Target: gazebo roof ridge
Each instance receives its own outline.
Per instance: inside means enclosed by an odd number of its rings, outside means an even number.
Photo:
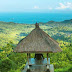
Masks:
[[[36,21],[35,28],[39,28],[39,25]]]

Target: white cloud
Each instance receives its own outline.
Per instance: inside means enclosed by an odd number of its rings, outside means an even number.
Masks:
[[[58,4],[61,6],[55,8],[58,9],[72,9],[72,3],[68,2],[66,4],[60,3]]]
[[[54,8],[50,7],[47,9],[51,10]]]
[[[34,9],[39,9],[39,6],[34,6]]]

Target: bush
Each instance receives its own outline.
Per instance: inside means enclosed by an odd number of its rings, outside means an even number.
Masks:
[[[12,70],[8,71],[9,72],[21,72],[19,69],[15,70],[10,69]]]
[[[23,70],[25,66],[25,64],[23,64],[20,68],[20,70]]]
[[[26,64],[27,59],[26,54],[22,53],[13,53],[9,56],[9,60],[10,59],[15,63],[16,63],[18,67],[23,66],[21,65]]]
[[[16,64],[11,61],[11,60],[7,58],[0,61],[0,71],[3,72],[7,72],[12,68],[16,69],[14,68],[16,68]]]

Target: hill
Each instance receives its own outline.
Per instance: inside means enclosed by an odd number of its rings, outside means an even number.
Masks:
[[[21,39],[28,35],[34,28],[35,27],[34,24],[21,24],[10,22],[0,22],[0,71],[3,72],[21,72],[21,71],[24,67],[27,59],[26,58],[26,54],[22,53],[21,54],[19,53],[14,53],[13,50]],[[40,28],[44,30],[47,33],[53,38],[58,41],[60,46],[63,51],[61,53],[49,54],[50,60],[51,58],[51,63],[54,64],[55,72],[71,72],[72,70],[72,20],[67,20],[60,22],[50,21],[46,23],[44,23],[40,22],[39,25],[40,23]],[[34,54],[32,54],[31,57],[34,57]],[[46,57],[46,54],[44,54],[44,57]]]
[[[44,23],[47,24],[72,24],[72,19],[68,20],[66,20],[59,22],[51,21]]]

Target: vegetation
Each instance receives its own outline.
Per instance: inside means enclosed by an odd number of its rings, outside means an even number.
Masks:
[[[10,22],[11,23],[4,22],[0,22],[0,71],[3,72],[21,72],[21,71],[24,67],[26,63],[26,54],[24,53],[14,53],[13,50],[16,46],[19,41],[26,36],[34,29],[34,25],[30,24],[18,24]],[[50,22],[52,23],[48,22],[50,23],[42,23],[40,24],[40,28],[42,29],[47,33],[53,38],[59,42],[60,46],[63,51],[62,52],[53,54],[54,53],[50,53],[49,56],[51,60],[51,64],[53,64],[55,69],[55,72],[72,72],[72,24],[70,23],[54,23]],[[31,57],[34,57],[34,54],[31,54]],[[46,57],[46,54],[44,54],[44,57]]]

